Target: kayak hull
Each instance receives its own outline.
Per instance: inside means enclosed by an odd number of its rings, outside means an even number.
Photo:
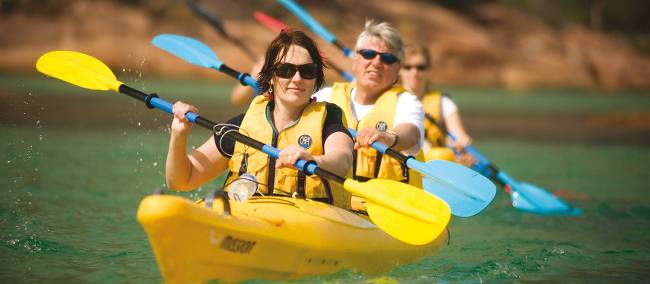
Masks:
[[[138,210],[138,220],[145,229],[162,275],[166,282],[191,283],[219,280],[229,282],[257,279],[279,280],[300,278],[313,275],[326,275],[345,269],[353,269],[367,275],[381,274],[398,265],[415,261],[426,255],[431,254],[446,241],[447,233],[443,231],[439,237],[431,243],[419,246],[409,245],[387,235],[366,218],[346,210],[315,201],[282,197],[258,197],[245,202],[230,202],[216,198],[213,208],[207,208],[203,202],[196,203],[177,196],[165,195],[151,195],[142,201]]]

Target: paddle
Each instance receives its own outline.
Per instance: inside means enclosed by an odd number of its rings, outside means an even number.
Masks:
[[[277,0],[281,4],[297,17],[309,28],[315,33],[328,42],[335,45],[337,47],[343,52],[345,56],[352,58],[354,54],[350,49],[344,46],[337,40],[335,36],[326,29],[305,10],[295,2],[291,0]]]
[[[496,194],[496,187],[490,180],[476,172],[468,168],[458,164],[441,160],[434,160],[424,163],[417,160],[412,156],[406,156],[398,152],[379,142],[374,142],[371,145],[375,150],[394,158],[405,164],[409,168],[419,172],[423,177],[423,188],[427,191],[439,197],[449,204],[453,215],[461,217],[469,217],[479,213],[490,204]],[[352,136],[356,138],[357,134],[354,129],[348,128]]]
[[[446,227],[451,216],[449,207],[445,202],[412,186],[399,182],[388,180],[375,179],[362,183],[338,176],[319,167],[314,163],[301,160],[294,165],[299,169],[342,184],[344,189],[365,199],[369,216],[378,227],[396,239],[412,245],[422,245],[433,241]],[[97,59],[85,54],[71,51],[52,51],[41,56],[36,63],[37,70],[47,75],[87,89],[100,90],[112,90],[129,96],[143,102],[150,108],[156,108],[171,114],[173,105],[167,101],[154,94],[147,94],[132,88],[117,80],[114,74],[107,66]],[[255,148],[273,157],[278,159],[279,150],[235,131],[227,131],[225,135],[229,138]],[[189,111],[186,116],[189,121],[213,131],[217,129],[220,125]]]
[[[201,42],[192,38],[178,35],[168,34],[162,34],[157,36],[152,40],[152,44],[168,52],[173,55],[182,59],[192,64],[207,68],[211,68],[225,73],[238,79],[242,85],[247,85],[253,88],[258,95],[260,93],[255,79],[247,73],[242,73],[237,71],[222,63],[208,46]]]
[[[473,216],[485,208],[493,199],[495,195],[495,186],[488,180],[479,174],[465,167],[452,163],[437,161],[432,162],[428,165],[407,157],[391,149],[387,152],[401,161],[412,160],[406,165],[429,178],[424,179],[424,186],[427,191],[436,194],[449,204],[454,215],[465,217]],[[196,44],[197,40],[191,39],[187,44],[181,41],[189,39],[186,37],[175,37],[173,48],[180,46],[191,46]],[[207,48],[204,44],[205,48],[195,48],[185,52],[199,53]],[[372,147],[379,147],[379,150],[387,151],[384,145],[377,143]],[[217,56],[211,51],[207,53],[199,55],[203,57]],[[153,38],[165,37],[169,35],[160,35]],[[156,45],[164,49],[165,45]],[[236,74],[236,72],[226,73],[229,74]],[[161,42],[168,42],[164,40]]]
[[[219,34],[224,38],[243,50],[246,55],[254,61],[258,60],[257,59],[254,52],[247,46],[243,42],[238,39],[233,37],[227,33],[224,26],[220,20],[215,14],[211,13],[206,9],[196,2],[191,0],[187,0],[186,2],[189,8],[203,19],[209,23],[212,27],[216,29]]]
[[[475,148],[470,145],[465,147],[465,151],[476,158],[478,161],[478,171],[484,175],[489,177],[493,177],[499,182],[505,185],[509,185],[511,189],[509,192],[512,202],[513,207],[522,210],[544,215],[572,215],[576,216],[581,214],[581,210],[570,205],[551,193],[537,186],[531,184],[519,182],[504,171],[499,169]],[[452,140],[456,140],[456,137],[439,124],[434,118],[427,114],[424,117],[445,131],[445,132]]]
[[[288,29],[288,26],[282,22],[264,13],[255,10],[254,14],[254,18],[260,23],[272,31],[278,33],[285,29]],[[351,74],[337,66],[332,62],[328,62],[327,65],[330,66],[337,72],[346,80],[351,82],[355,79]]]

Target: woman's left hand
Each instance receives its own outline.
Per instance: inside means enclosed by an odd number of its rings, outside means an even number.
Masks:
[[[310,154],[303,148],[298,145],[290,145],[281,150],[279,154],[279,158],[277,159],[275,164],[276,168],[293,167],[298,160],[300,159],[308,161],[314,160],[314,157]]]

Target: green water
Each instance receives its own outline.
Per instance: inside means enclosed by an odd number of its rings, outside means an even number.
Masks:
[[[136,210],[141,199],[162,185],[167,141],[166,120],[149,127],[142,126],[147,117],[163,118],[134,105],[124,96],[107,99],[126,106],[122,112],[109,109],[74,112],[76,105],[64,110],[57,109],[40,97],[43,93],[34,87],[33,98],[25,101],[32,106],[9,105],[17,114],[4,117],[0,126],[0,167],[2,195],[0,202],[0,283],[59,283],[80,282],[103,283],[153,283],[162,281],[145,234],[136,221]],[[544,217],[516,211],[509,203],[509,196],[500,190],[495,200],[485,212],[472,218],[454,218],[450,224],[451,242],[438,253],[413,264],[401,266],[381,277],[369,279],[350,270],[327,276],[304,279],[298,282],[329,282],[354,283],[394,281],[411,283],[500,281],[581,282],[647,282],[650,277],[650,195],[646,180],[650,171],[650,147],[610,144],[583,144],[538,142],[504,137],[478,137],[475,145],[495,163],[515,177],[560,193],[570,202],[584,211],[581,217]],[[616,103],[635,111],[648,111],[647,99],[631,95]],[[613,98],[608,96],[586,105],[580,104],[574,107],[599,112]],[[194,199],[201,197],[220,181],[216,181],[202,189],[181,195]],[[112,115],[129,119],[125,126],[116,126],[105,120]],[[53,94],[58,99],[77,104],[81,97]],[[199,143],[208,135],[203,130],[196,130],[192,142]],[[534,105],[538,97],[522,96],[520,105]],[[82,125],[73,124],[71,120],[87,116],[95,118]],[[490,109],[495,103],[491,101],[470,107]],[[33,91],[29,86],[12,87],[13,92]],[[71,125],[55,119],[60,115],[67,115]],[[470,94],[462,94],[459,98],[461,107]],[[25,116],[26,123],[15,123],[15,117]],[[508,95],[496,95],[501,99],[510,101]]]

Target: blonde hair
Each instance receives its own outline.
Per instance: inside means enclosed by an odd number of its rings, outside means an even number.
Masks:
[[[393,51],[401,62],[404,58],[404,49],[402,40],[400,35],[398,31],[390,24],[386,22],[378,22],[372,19],[365,21],[365,26],[363,31],[359,35],[356,42],[355,49],[356,50],[360,49],[361,42],[367,38],[376,37],[380,39]]]
[[[424,58],[425,62],[425,63],[429,68],[431,65],[431,58],[430,53],[427,47],[423,45],[419,44],[413,44],[409,43],[404,46],[405,59],[412,56],[420,55]]]
[[[405,44],[404,49],[405,55],[405,59],[409,57],[414,56],[420,55],[423,57],[428,68],[431,68],[431,58],[429,50],[426,46],[419,44],[411,43],[407,43],[409,44]],[[427,93],[433,91],[431,79],[427,77],[425,80],[424,93]]]

